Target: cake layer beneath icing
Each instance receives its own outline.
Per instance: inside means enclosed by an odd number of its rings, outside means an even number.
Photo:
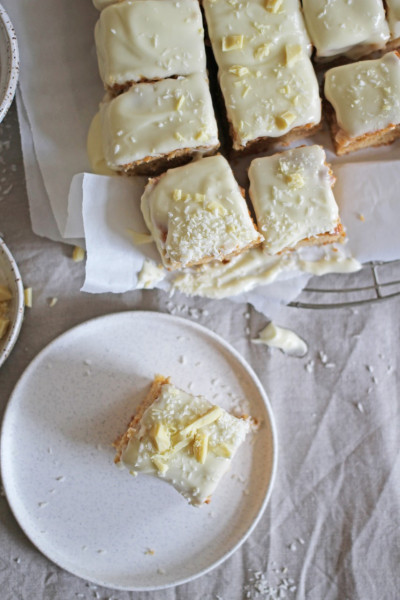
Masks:
[[[391,52],[378,59],[359,62],[334,68],[327,71],[325,78],[325,96],[334,108],[338,125],[349,137],[356,137],[369,133],[383,130],[396,125],[400,123],[400,58],[396,52]]]
[[[130,439],[121,456],[122,463],[132,471],[153,474],[161,477],[173,485],[191,504],[200,505],[210,498],[222,477],[229,468],[232,458],[249,430],[249,423],[245,420],[234,417],[223,409],[211,403],[202,396],[194,396],[170,384],[162,384],[158,397],[145,411],[138,425],[135,433]]]
[[[195,73],[205,73],[206,68],[203,25],[198,0],[126,0],[125,2],[113,4],[102,11],[95,29],[95,37],[100,75],[106,87],[123,86],[129,83],[145,80],[153,80]]]
[[[333,178],[325,162],[326,156],[321,146],[314,145],[301,147],[270,156],[253,160],[249,168],[250,194],[256,215],[258,226],[264,237],[264,247],[268,253],[275,254],[285,249],[295,247],[300,241],[323,234],[335,232],[339,222],[338,208],[332,192]]]
[[[262,237],[257,231],[250,217],[247,206],[227,160],[220,155],[197,161],[185,166],[170,170],[157,179],[150,180],[142,197],[142,210],[145,221],[155,241],[165,266],[170,270],[202,263],[214,259],[222,260],[262,241]]]
[[[166,155],[177,150],[187,148],[205,150],[218,147],[218,131],[207,79],[201,74],[196,74],[183,78],[162,80],[154,83],[144,83],[135,85],[100,108],[103,146],[106,163],[111,169],[122,170],[124,166],[146,158]]]
[[[355,59],[384,47],[389,38],[389,30],[385,17],[385,13],[382,0],[303,0],[303,10],[308,30],[311,40],[317,51],[317,57],[332,57],[343,55]]]

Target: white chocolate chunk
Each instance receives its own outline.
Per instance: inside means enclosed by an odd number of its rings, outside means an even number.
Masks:
[[[85,254],[85,250],[82,248],[78,246],[75,246],[73,250],[72,257],[72,258],[74,262],[80,262],[84,260]]]
[[[266,10],[272,13],[277,13],[283,10],[283,0],[265,0],[265,6]]]
[[[292,66],[296,63],[301,59],[303,50],[300,44],[287,44],[285,48],[286,58],[286,65],[291,66]]]
[[[242,35],[227,35],[229,36],[224,36],[222,39],[222,52],[226,52],[243,48],[244,40],[244,36]]]
[[[151,429],[149,434],[155,446],[156,450],[162,453],[168,450],[171,446],[171,442],[169,430],[165,426],[162,422],[157,422],[159,423],[155,423]]]
[[[246,67],[238,65],[233,65],[233,66],[229,68],[229,72],[239,77],[243,77],[245,75],[249,73],[249,69]]]
[[[32,288],[30,287],[24,289],[24,303],[26,307],[31,308],[33,304],[33,299]]]
[[[196,417],[196,419],[178,432],[173,438],[173,442],[179,442],[184,439],[193,435],[200,429],[218,420],[222,414],[222,408],[215,406],[213,406],[203,415]]]
[[[199,463],[204,464],[207,456],[208,450],[208,441],[209,435],[202,431],[200,431],[195,434],[193,444],[193,452],[196,459]]]
[[[296,114],[290,111],[285,111],[284,113],[275,117],[275,123],[279,130],[287,130],[296,119]]]

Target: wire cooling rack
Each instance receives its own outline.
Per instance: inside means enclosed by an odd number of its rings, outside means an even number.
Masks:
[[[313,277],[301,293],[296,301],[290,303],[289,306],[301,308],[320,309],[356,306],[386,300],[400,295],[400,260],[381,262],[376,261],[364,264],[362,269],[358,272],[350,274],[332,275],[325,275],[321,277]]]

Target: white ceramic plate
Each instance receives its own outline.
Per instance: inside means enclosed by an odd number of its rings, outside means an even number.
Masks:
[[[11,22],[6,12],[0,3],[0,123],[8,111],[14,97],[18,80],[19,72],[19,55],[16,34]]]
[[[1,441],[1,465],[4,488],[14,515],[29,538],[47,557],[68,571],[95,583],[118,589],[143,590],[162,588],[186,582],[212,569],[228,557],[248,536],[261,516],[269,497],[276,465],[276,442],[271,410],[263,388],[251,369],[234,349],[212,332],[187,320],[154,312],[122,312],[91,320],[63,334],[43,350],[28,367],[14,390],[4,418]],[[198,394],[202,394],[229,409],[239,406],[262,421],[259,431],[249,436],[235,458],[232,467],[213,496],[211,504],[198,508],[191,506],[166,482],[148,475],[134,477],[114,465],[111,443],[124,429],[137,405],[147,392],[155,373],[170,375],[174,384]]]
[[[12,349],[16,341],[19,334],[23,319],[24,311],[24,292],[20,274],[16,263],[10,251],[0,237],[0,285],[6,285],[10,290],[13,297],[10,303],[9,313],[10,325],[4,337],[0,341],[0,367],[8,356]]]

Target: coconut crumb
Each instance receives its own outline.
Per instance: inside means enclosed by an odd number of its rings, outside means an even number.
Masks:
[[[307,372],[311,374],[312,373],[314,372],[314,367],[315,365],[314,360],[311,360],[307,362],[304,367]]]

